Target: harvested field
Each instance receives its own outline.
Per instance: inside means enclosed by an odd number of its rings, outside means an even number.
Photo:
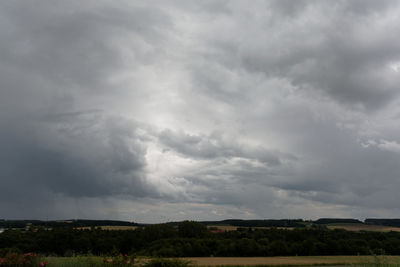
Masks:
[[[327,227],[330,229],[344,229],[350,231],[371,231],[384,232],[388,232],[393,231],[400,232],[400,228],[398,227],[383,226],[377,225],[354,224],[353,224],[336,224],[332,225],[328,225]]]
[[[375,263],[377,258],[372,256],[296,256],[292,257],[205,257],[183,258],[184,260],[188,260],[200,266],[210,266],[233,265],[237,266],[239,265],[243,266],[260,265],[291,265],[295,266],[297,265],[301,266],[308,265],[345,265],[354,264]],[[385,256],[377,259],[390,264],[400,264],[400,256]]]
[[[214,225],[210,225],[206,227],[210,229],[211,228],[212,228],[225,231],[236,231],[238,227],[236,226],[230,226]]]

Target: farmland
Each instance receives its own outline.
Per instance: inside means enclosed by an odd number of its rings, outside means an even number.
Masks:
[[[394,231],[396,232],[400,232],[400,227],[395,227],[379,225],[356,224],[331,224],[326,226],[328,227],[326,228],[333,229],[343,229],[349,231],[367,231],[386,232]]]
[[[393,231],[400,232],[400,227],[394,227],[378,225],[354,224],[330,224],[325,226],[328,228],[333,230],[336,229],[343,229],[349,231],[356,231],[354,232],[363,231],[388,232]],[[228,225],[209,225],[206,227],[210,230],[217,230],[225,232],[232,231],[236,231],[240,228],[247,229],[251,228],[254,229],[270,229],[273,227],[243,227]],[[94,227],[97,229],[106,230],[134,230],[138,228],[138,226],[129,226],[107,225],[102,225]],[[94,228],[90,226],[85,226],[83,227],[77,227],[74,229],[81,230],[90,230]],[[289,227],[274,227],[275,229],[279,229],[292,230],[297,228]]]
[[[236,231],[238,228],[238,226],[224,225],[210,225],[206,227],[211,230],[213,230],[214,229],[224,231]]]
[[[321,227],[325,227],[332,230],[337,229],[341,229],[349,231],[358,232],[362,231],[383,232],[388,232],[392,231],[396,232],[400,232],[400,227],[392,226],[379,225],[359,223],[331,223],[327,224],[322,224],[317,226]],[[222,231],[236,231],[240,228],[245,229],[272,229],[270,228],[278,229],[293,230],[298,228],[294,227],[269,227],[263,226],[265,227],[255,226],[256,227],[225,225],[216,224],[214,225],[207,225],[207,228]],[[316,225],[310,223],[304,223],[304,228],[311,228]]]

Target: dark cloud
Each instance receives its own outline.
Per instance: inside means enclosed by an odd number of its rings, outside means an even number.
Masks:
[[[2,182],[7,186],[2,189],[6,191],[1,194],[3,201],[12,198],[21,188],[22,192],[28,188],[42,187],[54,193],[75,197],[104,197],[112,195],[125,194],[137,197],[149,194],[150,190],[147,186],[144,177],[144,170],[146,163],[144,158],[145,149],[135,131],[135,125],[119,118],[112,118],[104,119],[100,116],[84,118],[80,115],[75,115],[72,122],[66,119],[59,119],[55,125],[41,122],[31,128],[18,129],[9,125],[7,131],[2,134],[1,139],[2,161],[1,159]]]

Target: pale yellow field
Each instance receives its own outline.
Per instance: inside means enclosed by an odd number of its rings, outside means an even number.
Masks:
[[[345,224],[341,225],[329,225],[328,228],[331,229],[344,229],[350,231],[373,231],[384,232],[395,231],[400,232],[400,228],[398,227],[381,226],[377,225],[372,225],[354,224]]]
[[[94,228],[101,228],[103,230],[133,230],[137,229],[137,226],[97,226]],[[75,229],[81,230],[85,230],[85,229],[89,230],[92,228],[90,227],[78,227]]]
[[[236,226],[228,226],[214,225],[210,225],[206,227],[209,228],[215,228],[219,230],[228,231],[236,231],[238,227]]]
[[[204,257],[182,258],[182,259],[190,261],[200,266],[209,266],[232,265],[242,265],[246,266],[257,265],[319,265],[317,264],[326,265],[335,265],[353,264],[374,263],[377,259],[372,256],[294,256],[292,257]],[[400,264],[400,256],[383,256],[383,258],[378,258],[378,261],[393,264]]]

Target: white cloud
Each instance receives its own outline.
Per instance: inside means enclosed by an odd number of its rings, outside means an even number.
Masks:
[[[400,153],[400,143],[396,142],[397,141],[380,140],[379,144],[376,145],[380,148],[380,149],[389,151],[397,153]]]

